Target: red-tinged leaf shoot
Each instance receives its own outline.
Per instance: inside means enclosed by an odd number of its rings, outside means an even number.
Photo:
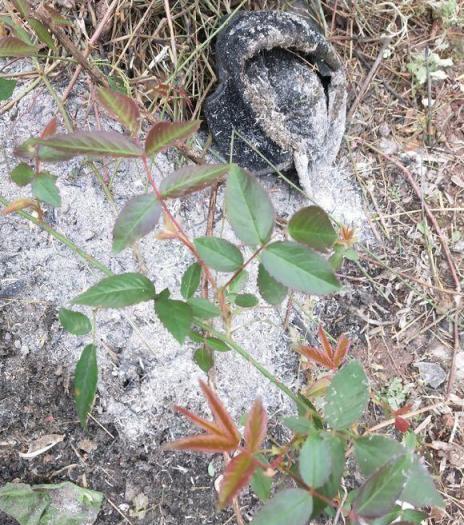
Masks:
[[[234,457],[229,463],[225,471],[219,494],[219,500],[218,502],[219,508],[223,508],[230,504],[234,498],[245,487],[250,483],[252,476],[258,465],[258,463],[251,454],[245,451]]]
[[[331,345],[323,328],[320,326],[318,330],[318,335],[321,345],[323,349],[329,357],[332,360],[334,356],[334,351],[332,345]]]
[[[182,122],[160,122],[154,125],[150,130],[146,138],[145,147],[145,152],[147,156],[153,156],[160,152],[164,149],[173,145],[177,142],[186,139],[198,130],[202,122],[198,120],[192,120],[194,121]]]
[[[339,337],[335,351],[333,359],[335,367],[336,369],[342,364],[345,359],[350,347],[350,340],[344,334]]]
[[[174,408],[176,412],[181,414],[191,420],[194,424],[210,433],[219,435],[223,434],[222,430],[216,425],[212,422],[208,421],[201,417],[182,407],[176,405]]]
[[[214,419],[218,426],[220,426],[228,436],[236,442],[236,447],[239,445],[241,437],[239,432],[235,424],[222,403],[216,394],[205,382],[200,380],[200,386],[206,398]]]
[[[332,360],[321,350],[314,347],[305,346],[301,346],[296,349],[296,351],[305,357],[310,361],[313,361],[318,364],[329,369],[333,369],[334,368]]]
[[[48,123],[45,127],[40,135],[40,139],[45,139],[56,134],[57,128],[57,121],[56,117],[53,117]]]
[[[259,450],[266,436],[267,430],[267,424],[268,420],[266,412],[260,399],[257,399],[254,403],[250,411],[249,411],[245,428],[245,441],[246,449],[252,454]]]
[[[398,415],[395,419],[395,427],[399,432],[404,433],[408,431],[410,427],[410,422],[403,418],[399,416]]]
[[[188,450],[196,452],[213,453],[233,452],[237,447],[237,443],[231,440],[229,436],[223,436],[215,434],[211,434],[202,434],[180,439],[163,446],[164,449],[171,450]]]
[[[127,96],[107,88],[102,87],[98,89],[98,99],[109,113],[113,116],[124,126],[130,131],[131,135],[136,135],[138,131],[139,127],[140,113],[137,105],[134,100]]]

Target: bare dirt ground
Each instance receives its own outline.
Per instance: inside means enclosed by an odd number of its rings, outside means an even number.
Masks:
[[[344,1],[323,3],[329,36],[346,64],[349,83],[350,118],[338,172],[350,173],[362,196],[368,223],[361,228],[360,263],[347,262],[341,271],[344,293],[321,301],[295,297],[286,328],[287,309],[259,308],[257,316],[244,313],[237,320],[238,338],[260,360],[295,390],[318,372],[303,370],[291,346],[304,337],[313,342],[315,328],[320,321],[334,337],[346,332],[353,339],[353,355],[363,360],[375,394],[369,409],[369,425],[381,424],[389,417],[382,405],[395,409],[407,403],[420,412],[412,421],[429,467],[448,504],[445,513],[432,513],[428,524],[458,525],[464,521],[462,409],[464,377],[463,321],[444,244],[448,246],[458,279],[462,280],[464,252],[464,128],[463,25],[431,7],[438,2],[406,1],[396,3],[358,2],[353,10]],[[50,235],[17,216],[0,217],[0,486],[9,481],[52,483],[67,479],[103,492],[107,498],[96,525],[234,524],[232,512],[216,512],[214,482],[221,467],[221,459],[159,451],[159,445],[190,430],[170,409],[174,402],[203,408],[196,382],[201,373],[191,359],[191,348],[180,348],[145,307],[99,316],[99,358],[101,369],[98,399],[87,434],[80,429],[73,406],[71,386],[73,368],[84,342],[63,332],[57,320],[57,310],[98,278],[98,273]],[[103,174],[112,176],[111,201],[87,162],[79,160],[59,167],[63,207],[46,212],[47,223],[117,272],[143,268],[160,286],[178,287],[180,271],[192,261],[181,247],[150,239],[140,242],[140,257],[110,256],[111,230],[115,210],[143,187],[138,169],[125,162],[96,164]],[[0,65],[7,74],[23,73],[14,96],[19,98],[0,107],[0,196],[11,201],[20,194],[7,177],[15,163],[13,146],[38,131],[58,112],[43,82],[23,98],[20,93],[37,72],[27,61]],[[292,409],[274,388],[237,357],[226,353],[218,362],[217,389],[237,418],[261,394],[274,421]],[[152,50],[169,54],[169,32],[147,50],[149,25],[142,8],[129,10],[122,3],[100,48],[111,63],[133,64],[136,78]],[[98,112],[84,73],[67,103],[68,112],[81,128],[116,126]],[[261,179],[271,193],[279,217],[286,219],[306,201],[285,183],[271,176]],[[205,232],[210,194],[205,192],[183,203],[176,211],[192,233]],[[48,451],[30,460],[18,456],[41,438],[52,435],[64,438]],[[452,61],[452,65],[427,66],[423,85],[418,71],[427,52]],[[61,97],[75,69],[69,65],[50,80]],[[160,96],[163,109],[190,111],[181,95],[174,102]],[[174,152],[160,158],[160,168],[166,173],[182,160]],[[258,502],[246,491],[240,502],[246,520]],[[141,84],[136,96],[145,103],[152,98],[157,86]],[[192,86],[198,78],[185,87],[197,92],[194,105],[201,108],[201,96],[211,85]],[[133,60],[117,36],[124,32],[132,35]],[[186,38],[179,34],[178,61],[184,58]],[[270,2],[249,2],[251,8],[273,8]],[[67,15],[92,21],[74,7]],[[425,208],[425,204],[441,229],[441,239]],[[140,22],[145,31],[136,40],[134,27]],[[14,525],[14,521],[0,514],[1,525]],[[197,57],[203,69],[211,56]],[[272,431],[277,440],[282,431],[277,425]],[[220,208],[216,228],[223,228]],[[201,139],[191,145],[200,152]],[[445,404],[448,389],[453,396]],[[417,193],[408,177],[417,183]]]

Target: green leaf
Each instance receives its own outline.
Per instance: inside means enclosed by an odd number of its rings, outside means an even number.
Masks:
[[[266,475],[262,469],[257,469],[254,473],[252,477],[251,484],[251,488],[258,498],[263,502],[269,499],[271,494],[272,484],[272,478]]]
[[[420,507],[428,505],[431,506],[444,507],[445,505],[444,500],[437,490],[430,474],[417,456],[415,456],[413,465],[411,469],[408,481],[401,496],[401,499],[415,506]]]
[[[136,102],[126,95],[120,93],[104,87],[100,87],[97,91],[98,99],[109,112],[124,126],[129,130],[132,135],[136,134],[139,128],[140,113]]]
[[[6,100],[11,97],[16,86],[17,82],[17,80],[0,78],[0,101],[5,100]]]
[[[55,45],[52,36],[44,24],[38,20],[33,18],[29,18],[28,21],[29,24],[41,42],[48,46],[51,49],[55,49]]]
[[[244,170],[234,164],[230,170],[226,185],[225,196],[225,215],[235,233],[240,240],[249,245],[265,244],[271,236],[274,225],[274,212],[272,204],[265,190],[258,182],[255,177],[249,174]]]
[[[284,300],[288,292],[288,289],[278,281],[271,276],[261,262],[258,267],[258,278],[257,283],[260,294],[267,303],[273,305],[278,305]]]
[[[188,303],[192,308],[194,316],[195,317],[202,320],[207,320],[221,315],[221,312],[219,308],[208,300],[201,298],[189,298]]]
[[[59,311],[59,320],[64,329],[68,332],[74,335],[80,336],[85,335],[91,331],[92,327],[91,322],[87,316],[79,312],[73,311],[62,307]]]
[[[314,432],[315,428],[313,421],[310,420],[302,416],[290,416],[282,418],[282,423],[295,433],[305,435],[309,434],[310,432]]]
[[[182,301],[174,300],[161,296],[159,296],[155,301],[155,311],[158,317],[164,326],[179,343],[183,344],[190,331],[193,320],[193,312],[191,307],[189,304]]]
[[[367,519],[380,517],[392,510],[396,501],[401,494],[407,481],[412,464],[412,455],[408,454],[404,454],[399,456],[394,457],[387,463],[373,474],[364,484],[360,489],[356,498],[353,503],[353,508],[357,515]]]
[[[184,167],[170,174],[162,180],[160,187],[160,191],[164,198],[175,198],[187,195],[201,190],[219,181],[226,175],[230,168],[229,164],[212,164],[214,165],[190,166]]]
[[[176,141],[184,140],[197,131],[202,123],[199,119],[186,122],[159,122],[152,127],[148,133],[145,145],[145,151],[146,155],[151,156],[155,155],[167,147],[172,146]]]
[[[312,497],[307,491],[297,488],[283,490],[275,495],[255,516],[251,525],[306,525],[312,512]]]
[[[355,440],[354,446],[355,456],[361,473],[368,476],[386,464],[393,455],[403,454],[407,452],[406,448],[398,442],[385,436],[379,435],[373,435],[371,436],[364,436]],[[407,483],[401,496],[401,500],[405,501],[419,507],[427,505],[438,506],[443,506],[443,500],[436,488],[432,478],[426,469],[421,463],[418,457],[414,454],[414,459]]]
[[[61,199],[59,191],[56,185],[57,177],[47,172],[41,172],[32,179],[31,187],[33,195],[41,201],[54,207],[59,207],[61,204]]]
[[[30,9],[27,0],[12,0],[12,1],[16,8],[18,10],[22,17],[27,18],[29,15]]]
[[[63,152],[72,157],[82,155],[121,157],[140,157],[144,152],[125,135],[111,131],[82,131],[68,134],[57,134],[43,140],[35,139],[36,143],[58,151]]]
[[[193,357],[194,361],[200,368],[200,369],[206,373],[214,366],[214,360],[212,354],[212,352],[205,348],[201,348],[196,350]]]
[[[236,296],[234,301],[236,305],[241,307],[244,308],[251,308],[256,306],[259,302],[258,298],[254,295],[250,293],[244,293]]]
[[[337,239],[337,234],[331,223],[330,219],[326,212],[321,208],[317,206],[310,206],[301,209],[295,214],[291,218],[288,225],[288,232],[293,239],[310,247],[316,250],[323,251],[331,248],[334,243]]]
[[[153,193],[147,193],[132,198],[128,201],[120,213],[115,223],[113,230],[113,238],[112,249],[114,253],[118,253],[139,239],[151,232],[156,226],[159,220],[161,213],[161,205]]]
[[[343,245],[337,244],[336,244],[334,248],[333,254],[331,255],[329,259],[329,263],[334,271],[338,271],[342,266],[343,260],[346,250],[346,249]]]
[[[335,292],[340,289],[340,285],[328,262],[318,254],[305,246],[289,241],[277,241],[266,247],[262,256],[262,264],[272,277],[287,287],[311,294],[318,295],[323,295]]]
[[[185,272],[182,277],[181,284],[181,294],[184,299],[190,299],[195,293],[199,286],[201,278],[201,274],[202,270],[199,263],[195,262],[189,266]]]
[[[319,488],[328,480],[331,470],[331,453],[328,444],[317,434],[311,434],[306,440],[300,452],[299,459],[299,472],[304,482],[308,485],[314,488]]]
[[[64,482],[59,484],[39,485],[32,486],[21,483],[8,483],[0,489],[0,510],[15,519],[21,525],[78,525],[94,523],[103,501],[103,494],[92,490],[82,488],[70,482]]]
[[[239,269],[243,264],[243,257],[239,249],[230,242],[220,238],[207,236],[194,239],[195,246],[204,262],[210,267],[218,271],[225,272],[233,272]]]
[[[154,299],[156,293],[153,283],[147,278],[141,274],[129,272],[108,277],[103,279],[93,286],[75,298],[72,302],[78,304],[108,308],[119,308]]]
[[[231,348],[225,343],[219,339],[212,337],[208,337],[204,339],[207,346],[215,351],[226,352],[231,350]]]
[[[82,427],[86,428],[88,416],[93,406],[97,389],[98,369],[97,365],[96,346],[91,343],[85,347],[75,368],[74,387],[74,398],[77,410]]]
[[[32,180],[34,176],[34,172],[31,167],[24,163],[20,163],[12,171],[10,176],[12,181],[16,184],[21,187],[28,185]]]
[[[248,280],[249,276],[248,272],[245,270],[241,270],[237,275],[231,283],[227,288],[227,292],[228,294],[232,294],[239,293],[243,288]]]
[[[18,57],[16,58],[25,57],[36,56],[38,53],[38,48],[34,46],[28,44],[18,38],[10,36],[0,38],[0,58],[7,57]]]
[[[352,361],[341,368],[334,376],[329,386],[326,397],[324,410],[325,412],[326,420],[330,427],[336,430],[342,430],[347,428],[360,418],[366,407],[369,399],[369,393],[368,380],[360,363],[356,361]]]

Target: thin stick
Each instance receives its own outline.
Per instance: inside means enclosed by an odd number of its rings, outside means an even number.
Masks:
[[[363,97],[374,77],[378,69],[383,58],[383,53],[390,43],[392,39],[391,37],[387,37],[382,40],[382,45],[374,62],[370,70],[361,87],[359,92],[349,110],[347,116],[347,121],[349,122],[361,101]]]
[[[96,29],[89,41],[83,54],[83,58],[87,59],[91,52],[93,46],[99,38],[106,24],[112,15],[114,10],[116,6],[121,0],[114,0],[106,10],[105,14]],[[83,66],[79,63],[76,69],[70,82],[64,92],[62,98],[62,102],[66,101],[74,86],[77,81],[79,76],[82,71]]]

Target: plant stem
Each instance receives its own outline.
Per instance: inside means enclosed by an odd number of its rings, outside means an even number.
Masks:
[[[247,361],[265,377],[288,397],[294,401],[297,405],[305,411],[309,411],[309,407],[288,387],[269,371],[246,350],[224,334],[212,328],[205,323],[198,322],[197,325],[232,348],[237,353],[243,357]]]
[[[243,348],[225,335],[213,329],[205,323],[199,323],[198,325],[229,346],[239,354],[288,397],[294,401],[298,406],[306,411],[310,409],[298,396],[254,358]],[[44,230],[73,251],[92,266],[108,276],[114,275],[110,269],[94,257],[87,253],[66,237],[55,230],[47,224],[39,220],[27,212],[21,211],[15,212],[23,218],[30,221]],[[0,194],[0,203],[7,207],[10,203]]]

